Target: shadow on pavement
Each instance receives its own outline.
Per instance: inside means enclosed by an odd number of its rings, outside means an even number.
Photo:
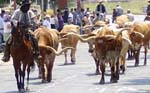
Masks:
[[[75,63],[69,63],[65,64],[61,64],[57,66],[66,66],[71,65],[75,65]]]
[[[135,79],[133,80],[128,80],[128,82],[123,84],[124,85],[150,85],[150,77],[142,77],[140,78]]]

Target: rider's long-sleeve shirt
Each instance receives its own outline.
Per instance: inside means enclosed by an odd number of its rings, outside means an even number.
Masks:
[[[24,12],[20,11],[20,9],[16,9],[18,10],[14,11],[13,16],[12,14],[11,20],[16,27],[18,22],[22,24],[29,25],[31,25],[31,19],[33,15],[33,12],[29,10],[27,13],[22,13]]]

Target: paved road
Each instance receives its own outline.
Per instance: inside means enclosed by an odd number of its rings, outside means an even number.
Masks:
[[[89,53],[87,52],[88,48],[87,44],[79,42],[76,57],[77,57],[77,61],[75,65],[63,65],[64,61],[64,55],[59,55],[61,56],[56,57],[55,63],[53,71],[53,78],[51,83],[48,83],[42,84],[40,79],[37,78],[38,74],[38,70],[37,69],[30,74],[30,93],[150,93],[150,62],[149,64],[150,58],[150,53],[148,53],[148,64],[147,66],[143,66],[143,61],[144,55],[143,50],[141,51],[140,62],[140,66],[138,67],[134,67],[134,60],[127,60],[127,69],[125,74],[120,76],[120,79],[118,83],[111,84],[110,81],[110,71],[108,67],[107,68],[105,78],[106,84],[104,85],[100,85],[99,83],[101,75],[94,75],[95,71],[95,68],[94,61]],[[0,93],[17,93],[16,80],[15,82],[14,70],[12,64],[12,60],[9,60],[11,61],[7,63],[2,63],[4,62],[0,61]],[[0,57],[1,58],[2,57],[2,53],[1,52]],[[70,60],[70,57],[67,59]]]

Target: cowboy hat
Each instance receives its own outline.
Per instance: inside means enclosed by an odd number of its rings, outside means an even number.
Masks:
[[[21,3],[21,5],[20,10],[25,13],[27,13],[27,12],[30,8],[31,2],[28,0],[23,0]]]
[[[32,2],[29,0],[24,0],[18,4],[21,6],[21,7],[26,5],[30,5]]]

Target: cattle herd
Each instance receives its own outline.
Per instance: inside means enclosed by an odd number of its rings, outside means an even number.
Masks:
[[[70,53],[71,61],[74,65],[76,61],[76,57],[75,55],[77,48],[78,41],[80,41],[84,43],[88,43],[89,47],[89,53],[91,53],[96,65],[96,73],[94,74],[101,74],[100,84],[105,84],[105,72],[106,64],[109,64],[111,71],[110,83],[117,83],[119,79],[119,74],[121,73],[125,73],[126,67],[126,57],[128,53],[128,59],[133,58],[135,58],[135,66],[139,66],[139,60],[140,50],[142,46],[144,46],[145,52],[144,65],[148,64],[147,63],[147,46],[149,42],[150,36],[150,22],[128,22],[128,20],[124,17],[116,19],[116,23],[112,24],[107,23],[109,22],[101,21],[97,21],[95,24],[91,25],[86,25],[82,27],[76,26],[78,25],[69,24],[65,25],[61,31],[59,33],[57,30],[53,29],[49,29],[45,27],[41,27],[35,30],[34,34],[38,41],[38,43],[40,50],[40,55],[42,56],[41,60],[37,60],[38,65],[39,69],[39,78],[42,78],[42,82],[51,82],[52,78],[52,70],[56,55],[58,56],[63,52],[65,57],[65,61],[64,65],[68,64],[67,57],[67,50],[71,48],[71,55]],[[57,52],[58,47],[61,43],[62,50],[59,52]],[[83,34],[79,34],[81,30]]]

